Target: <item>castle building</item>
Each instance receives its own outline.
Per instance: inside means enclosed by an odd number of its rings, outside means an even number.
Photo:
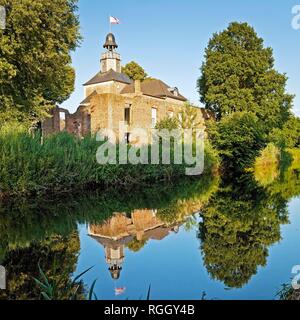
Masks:
[[[159,121],[167,117],[172,117],[180,111],[187,99],[179,92],[178,88],[169,86],[161,80],[155,79],[147,79],[143,81],[133,81],[121,71],[121,55],[116,51],[118,47],[114,35],[109,33],[103,46],[105,50],[101,57],[100,63],[101,69],[97,74],[84,84],[84,99],[80,104],[77,110],[74,114],[70,114],[68,110],[57,107],[52,112],[52,117],[46,120],[42,125],[43,133],[49,134],[65,130],[70,133],[80,136],[86,135],[90,133],[95,133],[102,129],[112,129],[118,136],[120,123],[122,122],[125,134],[123,138],[128,141],[132,130],[136,128],[149,129],[154,128]],[[203,120],[203,110],[196,108],[199,113],[199,117]]]
[[[124,213],[115,213],[112,217],[102,224],[90,224],[88,230],[88,234],[100,244],[104,247],[105,254],[105,258],[111,277],[115,280],[119,279],[125,259],[125,248],[134,242],[142,244],[151,239],[154,240],[161,240],[168,236],[172,232],[178,232],[179,224],[168,226],[156,216],[156,210],[142,209],[132,211],[129,216]]]

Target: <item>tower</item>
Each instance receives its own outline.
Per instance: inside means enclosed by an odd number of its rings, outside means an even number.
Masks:
[[[103,46],[107,51],[101,55],[101,72],[103,73],[107,72],[111,69],[116,72],[121,73],[121,59],[120,54],[115,51],[118,47],[117,42],[116,44],[115,36],[111,33],[110,33],[106,36],[106,40],[104,45]]]

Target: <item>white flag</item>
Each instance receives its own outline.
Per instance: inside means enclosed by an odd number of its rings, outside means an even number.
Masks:
[[[110,17],[110,23],[113,24],[120,24],[120,20],[118,18],[111,16]]]

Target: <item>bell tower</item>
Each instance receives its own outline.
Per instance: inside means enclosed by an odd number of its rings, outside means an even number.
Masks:
[[[107,51],[101,55],[101,72],[103,73],[107,72],[111,69],[115,71],[116,72],[121,73],[121,55],[114,50],[118,48],[117,42],[116,44],[115,36],[111,33],[110,33],[106,36],[106,40],[104,45],[103,46]]]

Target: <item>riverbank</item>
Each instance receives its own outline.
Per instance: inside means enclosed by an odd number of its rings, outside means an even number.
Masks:
[[[300,163],[300,149],[296,148],[281,150],[272,143],[266,146],[266,148],[261,151],[260,156],[256,158],[253,168],[248,169],[247,171],[253,172],[257,181],[263,186],[267,186],[271,184],[279,177],[281,173],[286,172],[286,170],[289,166],[289,170],[294,169],[299,169]]]
[[[114,187],[119,188],[133,188],[137,186],[143,186],[162,181],[174,181],[186,175],[186,168],[191,166],[185,163],[179,165],[174,163],[173,155],[171,150],[171,163],[167,165],[160,164],[156,165],[148,164],[118,164],[119,155],[117,151],[117,164],[98,164],[96,157],[97,151],[103,142],[97,142],[95,137],[90,136],[83,139],[78,139],[66,133],[61,133],[50,136],[42,140],[40,135],[32,135],[19,128],[10,128],[0,130],[0,198],[7,198],[13,196],[41,196],[64,193],[76,190]],[[206,143],[205,148],[205,168],[204,173],[210,173],[217,170],[219,163],[217,153]]]

